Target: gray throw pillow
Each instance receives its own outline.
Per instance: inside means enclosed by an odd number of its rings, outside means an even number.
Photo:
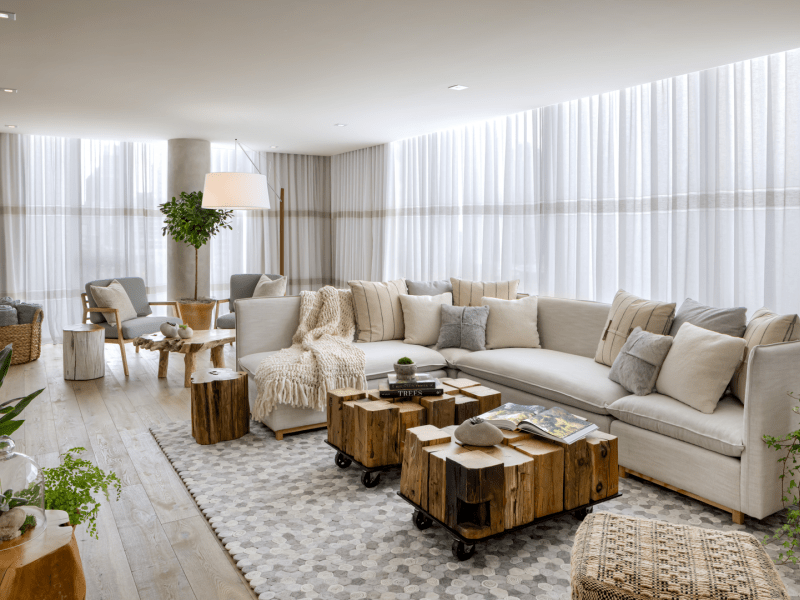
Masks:
[[[674,337],[682,325],[687,322],[698,327],[734,337],[743,337],[747,325],[746,316],[747,309],[743,307],[721,309],[704,305],[691,299],[687,298],[681,305],[673,321],[669,334]]]
[[[442,305],[442,323],[436,348],[461,348],[476,351],[485,350],[486,334],[486,325],[490,310],[488,306],[476,307],[463,307]]]
[[[643,396],[652,393],[662,365],[672,345],[673,338],[644,331],[640,327],[636,327],[627,339],[613,363],[609,375],[609,379],[619,384],[627,390],[638,396]]]
[[[408,291],[408,295],[419,296],[434,296],[453,291],[452,283],[448,280],[442,280],[426,282],[417,282],[406,280]]]

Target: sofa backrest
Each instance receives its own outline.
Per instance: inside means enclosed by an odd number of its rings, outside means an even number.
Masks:
[[[230,279],[230,286],[229,309],[231,312],[235,312],[235,302],[237,299],[252,298],[253,294],[262,275],[260,274],[233,274]],[[273,274],[266,274],[266,276],[272,280],[278,279],[282,276]]]
[[[595,358],[597,347],[604,330],[611,305],[605,303],[538,296],[537,325],[541,347],[545,349],[554,350],[590,358]]]
[[[115,279],[120,282],[129,297],[138,317],[143,317],[152,314],[152,309],[149,304],[147,296],[145,283],[143,279],[139,277],[119,277],[115,278],[91,281],[85,285],[85,289],[88,299],[88,303],[91,308],[97,308],[97,304],[94,299],[91,292],[90,286],[106,287]],[[106,322],[102,313],[89,313],[90,322],[98,324]]]
[[[300,296],[284,296],[280,297],[246,298],[237,300],[236,337],[236,350],[237,360],[248,355],[262,352],[275,351],[291,346],[293,337],[299,325],[300,311]]]

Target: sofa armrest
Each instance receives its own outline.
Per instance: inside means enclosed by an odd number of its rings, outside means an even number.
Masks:
[[[237,365],[240,358],[252,354],[270,351],[276,351],[291,346],[293,337],[299,325],[300,311],[300,296],[290,296],[288,297],[272,297],[239,299],[235,301],[236,325],[236,349]]]
[[[789,394],[800,394],[800,341],[754,347],[749,358],[744,406],[744,451],[741,458],[741,509],[746,515],[761,519],[783,508],[780,475],[782,471],[779,453],[767,447],[763,435],[782,437],[798,428],[798,416],[791,408],[797,403]]]

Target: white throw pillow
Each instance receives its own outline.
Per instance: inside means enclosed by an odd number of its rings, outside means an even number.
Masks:
[[[540,348],[540,343],[537,324],[538,301],[536,296],[530,296],[517,300],[507,300],[485,297],[481,298],[481,305],[490,307],[486,330],[486,349],[513,348]]]
[[[120,319],[122,322],[132,319],[137,318],[138,315],[127,293],[121,283],[115,279],[107,286],[90,286],[91,293],[98,307],[105,308],[113,308],[118,310]],[[116,317],[114,313],[109,313],[105,312],[101,313],[108,323],[116,325]]]
[[[284,296],[286,292],[287,279],[284,275],[275,280],[270,279],[267,275],[262,275],[259,280],[254,291],[253,298],[264,297],[277,297]]]
[[[419,296],[403,295],[399,296],[405,324],[405,334],[404,343],[428,346],[436,344],[438,340],[441,326],[441,305],[452,305],[452,293],[449,292],[433,296]]]
[[[747,342],[742,338],[737,338],[698,327],[686,322],[679,329],[664,362],[656,383],[656,388],[659,393],[670,396],[706,414],[713,413],[734,372],[743,359]]]

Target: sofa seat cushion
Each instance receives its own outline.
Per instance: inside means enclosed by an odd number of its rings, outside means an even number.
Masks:
[[[232,312],[221,316],[217,320],[217,327],[221,329],[236,329],[236,324],[235,313]]]
[[[734,396],[728,395],[720,400],[714,412],[709,414],[703,413],[675,399],[665,395],[655,393],[645,396],[627,396],[616,401],[608,407],[609,412],[620,421],[713,451],[730,457],[740,457],[744,449],[743,436],[744,407]]]
[[[438,371],[447,367],[447,361],[440,353],[426,347],[407,344],[399,340],[360,343],[355,346],[364,351],[366,356],[366,376],[368,380],[384,376],[394,372],[393,364],[400,358],[409,357],[417,364],[418,372]],[[254,375],[262,360],[275,352],[263,352],[249,355],[239,359],[240,366]]]
[[[457,359],[455,366],[461,371],[489,381],[502,384],[569,406],[582,409],[597,414],[608,414],[607,405],[629,394],[622,386],[608,379],[610,367],[597,363],[591,358],[545,349],[514,348],[474,352]]]
[[[461,348],[443,348],[438,350],[438,351],[446,360],[449,367],[454,368],[459,359],[469,355],[474,351]]]
[[[130,319],[122,322],[122,331],[124,340],[130,340],[141,336],[159,332],[161,325],[165,322],[169,322],[173,324],[182,324],[182,320],[178,317],[166,316],[148,316]],[[108,339],[118,339],[116,325],[112,325],[104,322],[99,324],[105,329],[105,337]]]

